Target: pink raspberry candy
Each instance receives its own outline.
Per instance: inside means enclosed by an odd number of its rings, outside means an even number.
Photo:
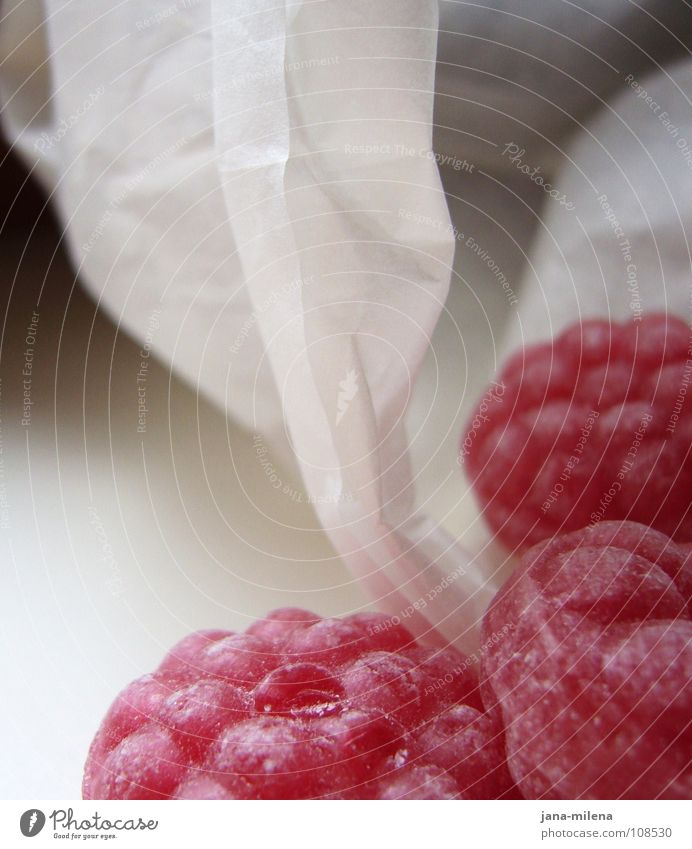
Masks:
[[[491,715],[499,716],[505,727],[509,771],[526,798],[583,799],[646,798],[689,798],[692,791],[692,617],[692,569],[684,551],[663,534],[635,523],[604,522],[594,527],[560,536],[534,547],[524,555],[521,565],[491,603],[483,622],[483,641],[493,640],[494,650],[483,655],[481,681],[484,702]]]
[[[692,380],[692,337],[686,324],[677,317],[653,314],[640,321],[620,324],[594,320],[572,325],[552,342],[531,346],[510,359],[495,384],[487,392],[462,437],[460,460],[467,470],[488,521],[500,538],[513,549],[529,546],[558,533],[574,530],[601,520],[634,520],[658,529],[679,542],[692,542],[692,408],[687,388]]]
[[[358,614],[342,619],[323,619],[302,610],[282,609],[253,624],[244,635],[210,630],[189,635],[174,647],[155,672],[132,683],[115,700],[95,737],[86,762],[83,789],[84,799],[185,799],[412,798],[429,799],[517,797],[506,767],[502,728],[482,711],[476,674],[456,651],[419,648],[405,629],[378,614]]]

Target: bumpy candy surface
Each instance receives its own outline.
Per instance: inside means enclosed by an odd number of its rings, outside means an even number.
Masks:
[[[692,793],[692,622],[691,618],[692,572],[686,551],[660,533],[634,523],[607,522],[541,543],[526,553],[519,568],[494,599],[484,618],[484,641],[500,634],[493,651],[483,654],[481,682],[484,703],[505,725],[508,766],[525,798],[592,799],[637,798],[689,798]]]
[[[268,799],[325,798],[421,799],[488,798],[517,795],[506,768],[502,730],[481,708],[477,677],[456,651],[419,648],[405,629],[378,614],[360,614],[341,619],[322,619],[302,610],[283,609],[252,625],[243,635],[214,630],[192,634],[174,647],[155,673],[133,682],[116,699],[92,743],[85,769],[83,796],[89,799]]]
[[[460,459],[483,507],[484,515],[499,537],[512,549],[525,548],[555,534],[581,528],[596,521],[624,519],[647,524],[681,542],[692,541],[692,398],[692,334],[682,319],[652,313],[639,321],[620,324],[597,320],[574,324],[550,343],[534,345],[513,356],[484,397],[462,436]]]

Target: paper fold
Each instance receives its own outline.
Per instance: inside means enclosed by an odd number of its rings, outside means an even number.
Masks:
[[[432,107],[437,21],[437,3],[293,3],[288,11],[277,4],[262,4],[239,26],[245,3],[214,3],[214,72],[216,140],[229,218],[291,441],[308,493],[335,548],[382,608],[397,618],[405,614],[418,636],[459,640],[461,618],[453,615],[467,599],[465,575],[472,570],[469,559],[440,528],[429,528],[414,542],[408,531],[416,507],[403,418],[416,376],[447,293],[453,249],[447,208],[431,148]],[[237,96],[231,80],[250,76],[260,69],[267,72],[250,93]],[[477,620],[492,590],[478,586],[473,621]],[[438,595],[446,596],[447,616],[437,616]],[[444,581],[445,589],[426,599]]]

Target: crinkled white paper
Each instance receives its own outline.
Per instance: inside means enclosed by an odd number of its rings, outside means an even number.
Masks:
[[[41,114],[20,116],[9,101],[9,123],[18,143],[51,188],[66,225],[69,247],[84,282],[120,324],[151,347],[248,427],[277,443],[288,441],[299,463],[307,494],[341,557],[366,586],[379,608],[406,619],[418,635],[472,645],[475,636],[460,623],[477,623],[491,593],[482,572],[442,529],[416,513],[403,418],[416,376],[447,293],[454,246],[447,209],[432,149],[432,120],[438,7],[435,0],[282,2],[153,2],[145,4],[46,0],[50,77]]]

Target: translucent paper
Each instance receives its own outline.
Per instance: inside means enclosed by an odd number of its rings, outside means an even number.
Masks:
[[[411,388],[446,296],[453,250],[449,218],[432,150],[432,106],[437,20],[436,3],[347,3],[329,1],[278,7],[272,2],[262,3],[251,16],[243,14],[247,4],[218,2],[213,7],[216,141],[228,215],[263,345],[273,374],[290,441],[300,465],[307,492],[338,552],[383,608],[399,618],[405,614],[419,635],[434,629],[452,639],[459,639],[459,604],[469,598],[463,616],[475,624],[487,600],[481,575],[476,585],[468,556],[440,530],[416,515],[403,419]],[[264,68],[259,83],[236,93],[232,80],[255,75]]]
[[[452,230],[432,148],[432,111],[437,33],[437,3],[418,0],[390,2],[187,2],[114,5],[106,0],[64,3],[47,0],[44,33],[50,76],[34,76],[26,91],[5,77],[8,124],[19,146],[51,190],[65,223],[69,248],[81,278],[117,322],[269,444],[289,446],[301,470],[307,496],[338,553],[381,608],[433,642],[451,638],[461,646],[475,644],[475,628],[492,593],[480,568],[445,532],[416,511],[403,418],[416,376],[447,294],[453,250]]]

